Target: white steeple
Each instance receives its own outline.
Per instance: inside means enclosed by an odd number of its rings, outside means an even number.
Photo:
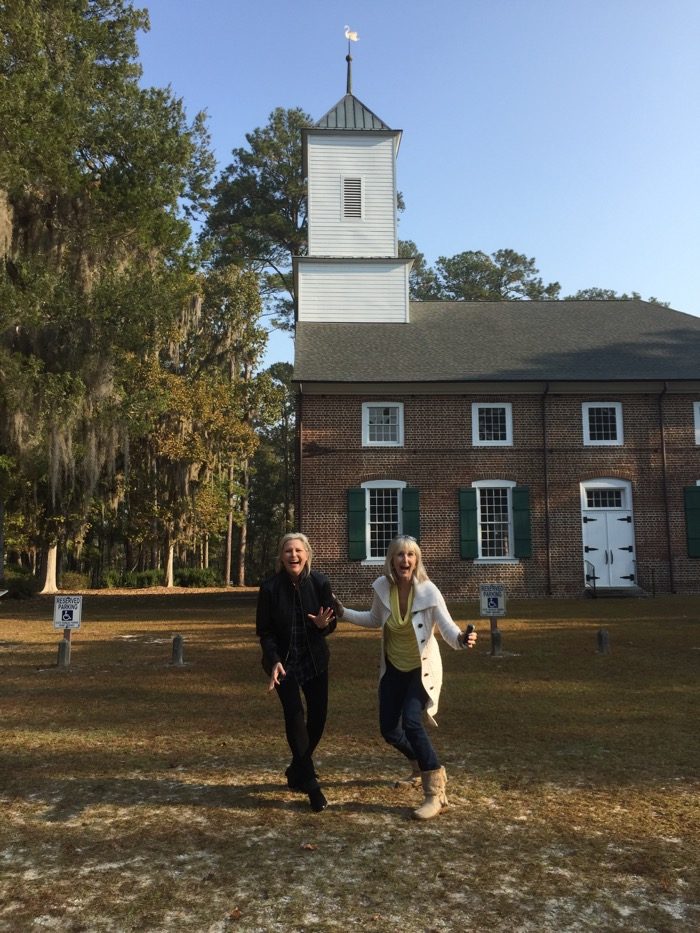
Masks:
[[[398,259],[396,160],[402,132],[393,130],[351,93],[351,57],[348,53],[347,94],[312,127],[303,131],[302,146],[305,172],[308,184],[308,256],[295,259],[299,320],[330,321],[408,321],[408,275],[412,260]]]

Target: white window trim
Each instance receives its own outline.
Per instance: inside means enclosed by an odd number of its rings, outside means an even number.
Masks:
[[[404,406],[402,402],[397,402],[371,401],[362,403],[362,446],[367,447],[404,447]],[[369,412],[370,408],[383,408],[381,407],[396,408],[398,411],[397,427],[398,437],[397,441],[371,441],[369,438]]]
[[[402,490],[407,486],[407,482],[395,480],[377,480],[367,481],[361,484],[360,488],[365,489],[365,513],[366,517],[365,528],[365,534],[366,552],[369,556],[370,550],[370,504],[369,489],[389,489],[387,488]],[[360,563],[363,566],[376,565],[383,565],[385,558],[385,554],[380,557],[368,557]],[[402,534],[402,497],[399,493],[398,500],[398,510],[399,522],[398,533]]]
[[[365,220],[365,179],[363,175],[354,173],[352,174],[345,174],[341,175],[340,192],[340,220],[345,223],[349,222],[353,222],[357,223]],[[360,216],[358,217],[345,215],[345,183],[346,179],[351,180],[359,179],[360,183]]]
[[[513,433],[512,402],[490,403],[472,402],[472,446],[479,447],[496,447],[513,446]],[[487,408],[501,408],[505,410],[506,422],[506,439],[502,441],[482,440],[479,437],[479,410]]]
[[[477,536],[479,555],[472,563],[477,564],[489,565],[498,564],[520,564],[520,559],[513,556],[485,557],[481,556],[482,547],[481,534],[481,508],[480,497],[477,493]],[[517,485],[515,481],[491,479],[486,479],[472,482],[471,486],[477,490],[484,488],[505,488],[512,489]],[[513,548],[513,515],[512,496],[509,492],[508,499],[508,515],[509,529],[508,533],[511,552]]]
[[[700,401],[696,401],[693,403],[694,417],[695,441],[696,445],[700,446]]]
[[[609,401],[582,402],[582,422],[583,440],[584,446],[623,446],[624,442],[624,436],[622,412],[622,403]],[[616,440],[592,440],[589,436],[589,408],[614,408],[616,412],[616,424],[618,436]]]
[[[611,478],[601,478],[585,481],[580,483],[580,499],[582,511],[591,511],[592,509],[588,506],[586,491],[594,489],[619,489],[623,491],[622,505],[619,511],[632,511],[632,487],[630,481]]]

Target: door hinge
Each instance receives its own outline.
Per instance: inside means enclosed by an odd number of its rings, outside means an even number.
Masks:
[[[626,516],[624,517],[616,519],[621,522],[625,522],[630,523],[632,522],[631,516]]]

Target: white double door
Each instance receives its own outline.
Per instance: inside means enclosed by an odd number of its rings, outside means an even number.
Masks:
[[[582,530],[584,558],[593,568],[596,586],[618,588],[636,586],[635,541],[632,510],[628,507],[631,493],[629,488],[620,489],[622,495],[602,497],[596,490],[593,496],[589,487],[583,489],[582,506]],[[586,508],[592,502],[604,502],[607,500],[613,507]],[[590,576],[590,566],[588,566],[586,576]]]

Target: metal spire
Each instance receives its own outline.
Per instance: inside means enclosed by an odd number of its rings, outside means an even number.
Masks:
[[[352,93],[352,69],[351,42],[354,41],[358,41],[358,35],[356,31],[350,30],[349,26],[345,24],[345,36],[348,40],[348,53],[346,57],[347,67],[347,80],[346,93],[350,96]]]

